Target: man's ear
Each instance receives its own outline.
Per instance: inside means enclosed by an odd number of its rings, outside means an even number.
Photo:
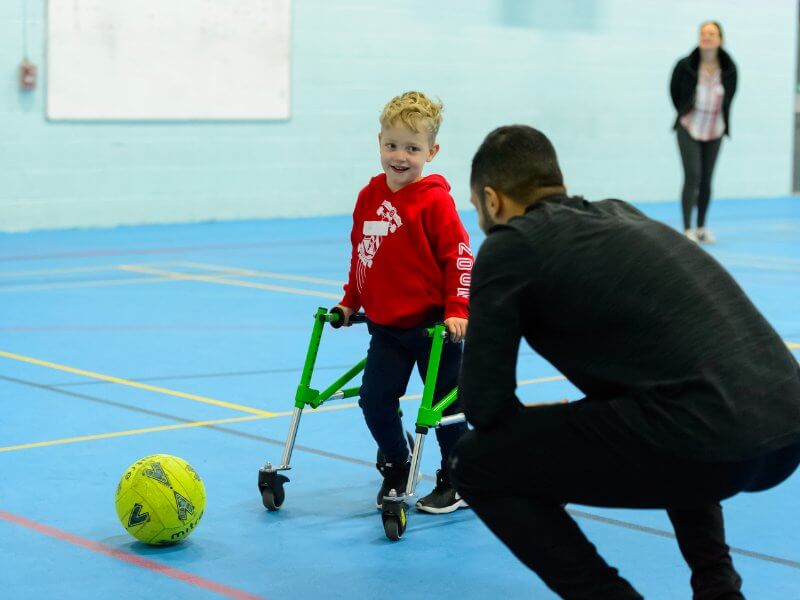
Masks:
[[[439,143],[435,144],[430,148],[426,162],[431,162],[438,152],[440,148]]]
[[[486,186],[483,190],[484,194],[486,211],[488,215],[494,220],[502,209],[503,200],[496,190],[492,187]]]

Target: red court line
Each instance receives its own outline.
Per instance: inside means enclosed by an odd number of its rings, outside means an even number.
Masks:
[[[139,567],[147,569],[188,584],[237,600],[264,600],[262,596],[254,595],[201,577],[178,569],[173,568],[126,551],[116,549],[111,547],[28,519],[5,511],[0,510],[0,519],[35,531],[42,534],[116,559]]]

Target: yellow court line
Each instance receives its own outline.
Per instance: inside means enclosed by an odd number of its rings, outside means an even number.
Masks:
[[[242,405],[169,389],[121,378],[67,366],[0,350],[0,357],[45,367],[108,382],[159,393],[244,412],[262,416],[272,416],[274,413]]]
[[[0,453],[83,442],[108,439],[166,431],[254,421],[289,416],[293,415],[293,410],[275,413],[268,413],[261,415],[228,418],[166,425],[81,436],[65,438],[0,447]],[[358,402],[344,404],[330,405],[324,405],[313,411],[305,411],[303,415],[347,409],[357,407]]]
[[[0,447],[0,452],[6,452],[67,444],[128,436],[164,431],[242,422],[291,416],[294,411],[287,411],[268,413],[264,410],[265,414],[260,415],[176,424],[90,435],[58,439],[47,441],[28,443],[11,446]],[[357,402],[323,405],[314,410],[304,411],[303,415],[311,415],[317,413],[343,410],[358,407]],[[559,376],[552,376],[519,381],[518,385],[527,385],[559,380]],[[403,401],[421,398],[422,394],[410,394],[399,398]]]
[[[244,422],[290,416],[294,411],[287,411],[275,413],[266,413],[262,415],[257,415],[227,418],[166,425],[81,436],[65,438],[0,447],[0,453],[83,442],[108,439],[166,431]],[[324,405],[313,411],[308,411],[303,414],[312,414],[316,412],[326,412],[356,407],[358,403],[350,403],[328,406]]]
[[[341,299],[341,294],[335,294],[311,290],[287,287],[233,279],[215,276],[188,274],[178,272],[133,265],[121,265],[116,268],[122,270],[162,276],[169,279],[187,280],[260,289],[293,294],[337,299]]]
[[[220,419],[158,426],[114,432],[97,434],[38,442],[28,443],[10,446],[0,447],[0,452],[7,452],[35,448],[59,445],[95,440],[106,439],[150,433],[223,424],[244,422],[274,417],[273,413],[266,415],[261,415]]]
[[[10,446],[0,447],[0,452],[7,452],[60,445],[138,435],[166,431],[244,422],[290,416],[294,411],[271,413],[264,411],[265,414],[249,416],[228,418],[166,425],[104,433],[58,439],[46,441],[27,443]],[[309,414],[347,409],[357,407],[358,402],[344,404],[324,405],[313,411],[303,412]],[[402,399],[410,399],[409,396]]]
[[[204,269],[214,271],[220,271],[231,275],[257,277],[280,280],[292,281],[296,281],[341,287],[347,282],[328,279],[274,272],[256,270],[194,262],[180,261],[181,262],[159,263],[160,266],[177,266]]]
[[[230,418],[160,426],[67,438],[0,447],[0,452],[6,452],[81,442],[115,438],[156,432],[243,422],[284,417],[293,415],[293,411],[271,412],[259,410],[259,414],[252,416]],[[317,413],[343,410],[358,407],[358,402],[351,402],[338,404],[324,405],[314,410],[304,411],[303,415],[311,415]],[[566,380],[564,376],[555,375],[543,377],[521,380],[516,383],[520,386]],[[409,394],[400,398],[401,402],[421,398],[422,394]],[[790,348],[800,348],[800,344],[792,342],[786,342]],[[76,372],[80,374],[89,373],[80,370],[68,368],[70,372]],[[0,351],[0,356],[8,356],[8,353]],[[46,361],[38,361],[33,364],[41,364]],[[155,386],[145,386],[150,389]],[[45,363],[46,366],[53,363]],[[109,378],[115,380],[118,378]]]

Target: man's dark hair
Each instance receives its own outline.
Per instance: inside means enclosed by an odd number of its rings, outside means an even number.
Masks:
[[[563,179],[554,147],[545,135],[532,127],[520,125],[498,127],[486,137],[473,158],[470,183],[471,188],[483,199],[484,195],[483,189],[488,186],[521,204],[527,204],[535,199],[537,191],[543,188],[563,187]]]

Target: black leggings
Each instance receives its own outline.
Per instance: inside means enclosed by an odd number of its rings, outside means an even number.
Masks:
[[[371,337],[360,393],[359,403],[370,431],[379,447],[389,462],[405,462],[409,452],[399,411],[400,404],[399,399],[404,394],[415,364],[422,379],[425,380],[432,342],[430,338],[424,337],[422,328],[402,329],[381,326],[370,322],[368,325]],[[434,403],[439,401],[456,386],[461,360],[462,344],[444,343],[434,395]],[[468,428],[465,423],[435,429],[442,456],[442,469],[446,468],[447,460],[452,449],[459,438]],[[444,411],[445,416],[457,413],[461,410],[460,401],[456,401]]]
[[[642,599],[636,590],[611,566],[604,561],[563,506],[567,503],[612,507],[667,509],[681,551],[692,572],[691,582],[695,599],[741,599],[741,579],[735,570],[725,540],[721,501],[741,491],[755,491],[777,485],[792,473],[800,461],[800,444],[750,461],[710,463],[668,455],[644,443],[621,420],[609,402],[581,401],[552,407],[525,408],[491,431],[472,430],[463,436],[452,453],[449,474],[455,486],[489,528],[556,593],[566,599]]]
[[[684,127],[679,123],[677,127],[677,136],[684,172],[684,183],[682,191],[682,209],[684,229],[690,229],[692,212],[696,205],[698,210],[697,221],[697,227],[704,227],[707,212],[710,204],[712,176],[721,143],[721,138],[709,141],[698,141],[691,137]]]

